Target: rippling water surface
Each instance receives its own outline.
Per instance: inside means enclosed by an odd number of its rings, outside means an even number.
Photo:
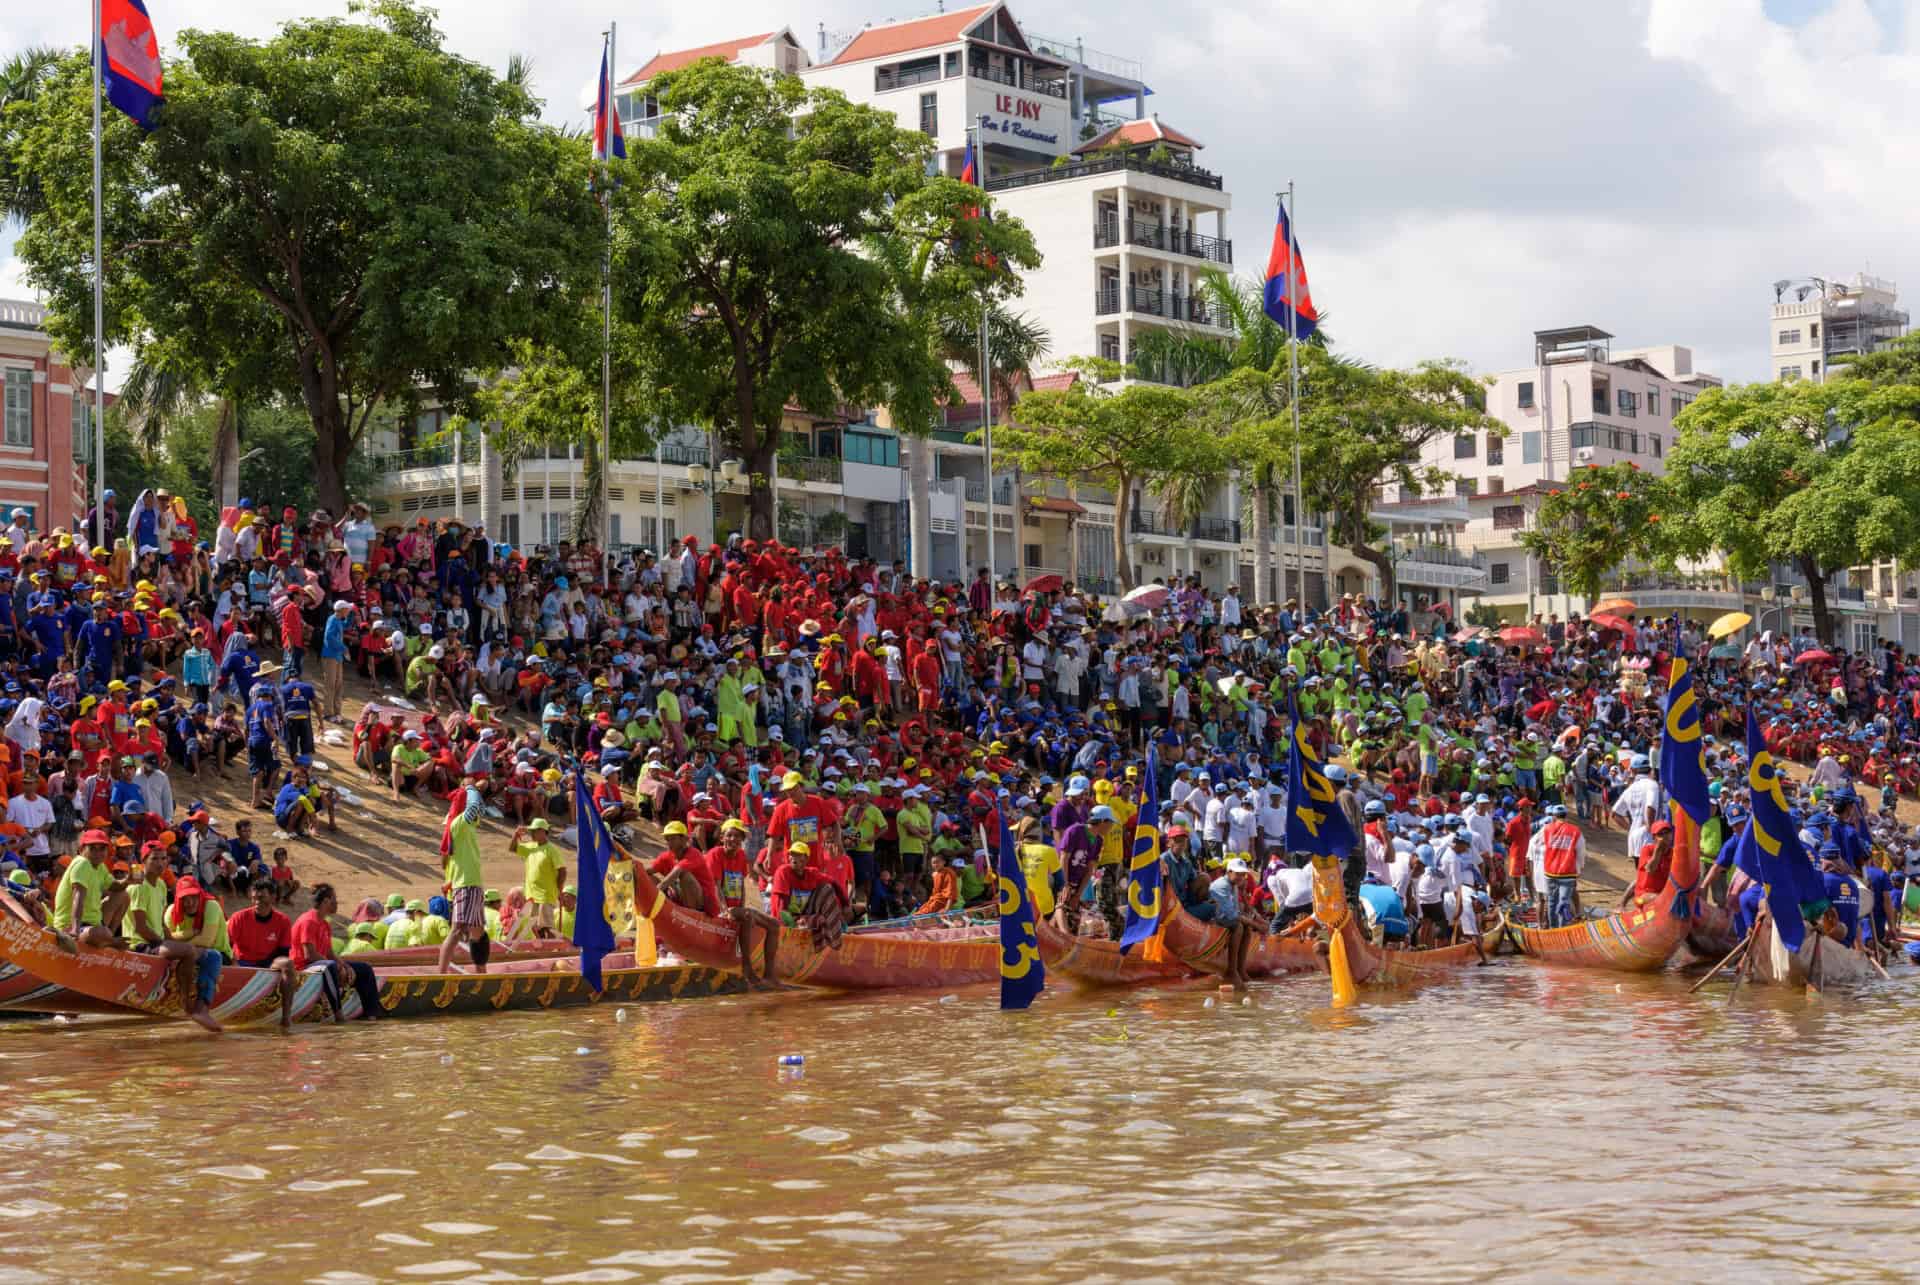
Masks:
[[[1560,1277],[1904,1275],[1920,1163],[1905,1138],[1897,1068],[1920,1013],[1912,987],[1897,984],[1849,1001],[1748,988],[1730,1011],[1719,987],[1688,997],[1684,977],[1626,978],[1499,966],[1334,1015],[1322,978],[1256,984],[1248,1005],[1200,984],[1094,995],[1052,992],[1028,1015],[999,1014],[990,992],[873,998],[743,997],[580,1013],[517,1014],[208,1039],[182,1025],[7,1023],[0,1031],[0,1281],[75,1277],[354,1281],[1099,1280],[1324,1274],[1417,1278]],[[802,1073],[776,1067],[784,1053],[805,1055]]]

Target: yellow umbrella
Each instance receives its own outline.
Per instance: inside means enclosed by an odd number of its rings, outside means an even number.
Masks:
[[[1746,612],[1734,611],[1720,616],[1708,626],[1707,632],[1709,637],[1717,639],[1727,637],[1752,623],[1753,617]]]

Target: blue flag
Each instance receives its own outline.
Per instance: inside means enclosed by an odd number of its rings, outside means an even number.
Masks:
[[[1149,743],[1127,885],[1124,929],[1119,942],[1119,950],[1124,954],[1131,946],[1150,939],[1157,930],[1163,905],[1160,848],[1157,758],[1154,747]]]
[[[1663,705],[1663,730],[1660,765],[1660,780],[1671,801],[1687,814],[1696,827],[1705,825],[1711,814],[1703,753],[1701,714],[1689,665],[1682,646],[1676,641],[1668,689]]]
[[[613,854],[613,841],[586,784],[584,773],[576,773],[574,786],[579,835],[579,861],[573,943],[580,948],[581,973],[595,993],[603,991],[602,960],[617,945],[614,930],[606,914],[605,885]]]
[[[1746,735],[1749,760],[1748,783],[1752,799],[1751,839],[1735,856],[1740,869],[1766,886],[1768,906],[1783,945],[1797,951],[1804,939],[1803,905],[1811,907],[1826,902],[1825,881],[1813,866],[1790,818],[1777,767],[1761,733],[1750,704],[1746,714]]]
[[[997,813],[999,828],[998,881],[998,916],[1001,953],[1001,1009],[1027,1009],[1045,987],[1045,967],[1038,950],[1034,906],[1025,884],[1024,870],[1005,818],[1004,801]]]
[[[1337,802],[1337,791],[1325,774],[1302,725],[1294,696],[1289,694],[1290,740],[1287,769],[1287,814],[1285,821],[1285,841],[1288,851],[1345,858],[1358,840]]]
[[[164,76],[157,38],[143,0],[104,0],[100,7],[100,29],[95,34],[98,47],[96,60],[105,98],[147,131],[156,128],[156,112],[163,101]]]

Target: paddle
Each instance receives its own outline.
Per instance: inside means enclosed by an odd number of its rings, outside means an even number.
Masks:
[[[1695,982],[1689,989],[1690,994],[1698,991],[1727,965],[1744,956],[1750,949],[1754,940],[1752,928],[1748,934],[1717,963],[1713,967],[1710,971]]]
[[[1733,985],[1729,992],[1727,1006],[1731,1007],[1742,983],[1753,968],[1755,952],[1749,949],[1739,970],[1735,973]],[[1754,925],[1749,934],[1749,939],[1758,941],[1763,928],[1770,929],[1770,909],[1763,900]]]

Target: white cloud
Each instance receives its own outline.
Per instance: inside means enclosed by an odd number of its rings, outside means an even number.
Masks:
[[[1229,226],[1243,272],[1264,264],[1274,191],[1292,177],[1301,185],[1300,231],[1316,293],[1338,342],[1377,362],[1458,355],[1487,370],[1525,363],[1535,328],[1579,322],[1614,330],[1623,344],[1690,343],[1702,367],[1735,378],[1764,377],[1768,283],[1781,276],[1871,270],[1920,292],[1920,265],[1906,262],[1920,182],[1920,0],[1831,0],[1796,28],[1769,18],[1761,0],[1638,0],[1581,6],[1524,0],[1268,0],[1170,10],[1155,0],[1013,0],[1027,28],[1142,60],[1161,116],[1209,143],[1203,162],[1225,175],[1238,203]],[[931,9],[931,0],[733,1],[610,12],[584,0],[471,0],[440,11],[454,49],[494,67],[515,51],[531,56],[550,119],[577,119],[578,90],[593,78],[606,17],[618,17],[623,71],[655,53],[788,25],[811,52],[817,23],[843,30]],[[163,44],[183,26],[224,26],[261,36],[297,13],[345,13],[345,0],[170,0],[158,18]],[[51,6],[13,6],[0,17],[4,45],[83,38],[82,24]],[[18,280],[18,267],[0,263],[0,283]]]

